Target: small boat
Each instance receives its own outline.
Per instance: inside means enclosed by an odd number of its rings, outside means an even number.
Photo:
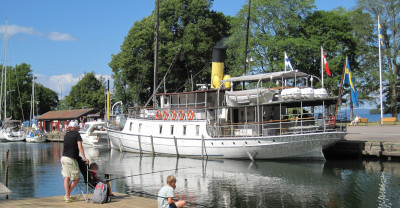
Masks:
[[[47,135],[43,132],[37,129],[33,129],[27,134],[26,138],[26,142],[35,143],[47,142],[46,141]]]
[[[4,124],[3,131],[3,136],[6,141],[21,141],[25,140],[26,136],[26,133],[21,129],[22,125],[21,121],[19,120],[6,120]]]
[[[107,147],[109,146],[109,142],[107,134],[107,132],[105,129],[106,123],[101,121],[92,121],[90,122],[86,122],[84,126],[79,132],[82,138],[83,142],[83,144],[90,145],[94,147]]]

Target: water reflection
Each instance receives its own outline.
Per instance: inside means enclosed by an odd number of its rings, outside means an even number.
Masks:
[[[155,195],[164,184],[167,176],[172,174],[177,177],[177,192],[188,196],[190,202],[211,207],[356,207],[400,207],[398,194],[400,190],[400,163],[395,162],[361,161],[356,160],[348,161],[306,162],[259,161],[252,163],[246,160],[203,160],[186,158],[141,156],[130,153],[121,153],[115,150],[101,149],[96,149],[85,147],[86,154],[91,161],[99,164],[100,172],[112,174],[112,185],[114,191],[133,194],[143,196],[147,193]],[[33,144],[25,143],[0,143],[1,156],[0,178],[3,182],[5,149],[10,149],[9,166],[9,186],[12,192],[10,198],[36,197],[60,195],[64,194],[62,181],[60,159],[62,151],[62,144],[58,143]]]

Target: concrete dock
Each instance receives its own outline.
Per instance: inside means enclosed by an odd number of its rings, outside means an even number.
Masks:
[[[364,157],[375,158],[384,158],[389,160],[394,159],[400,159],[400,126],[396,125],[381,125],[376,125],[362,126],[348,126],[347,130],[348,134],[346,135],[345,140],[341,141],[325,150],[324,151],[326,158],[344,158],[355,157],[360,158]]]
[[[114,207],[116,208],[121,207],[144,208],[142,207],[153,208],[157,208],[157,200],[124,194],[113,192],[114,196],[109,203],[101,204],[94,204],[91,202],[86,202],[84,198],[80,198],[80,199],[74,202],[66,203],[64,201],[63,196],[46,197],[36,198],[29,198],[9,200],[0,200],[0,207],[61,207],[75,207],[79,208],[84,207]],[[91,195],[88,196],[91,198]]]

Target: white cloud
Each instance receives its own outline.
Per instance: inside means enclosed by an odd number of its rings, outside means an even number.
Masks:
[[[7,28],[7,35],[10,37],[14,35],[21,34],[32,35],[40,37],[44,37],[43,33],[36,30],[32,27],[27,27],[15,25],[8,25]],[[48,33],[47,38],[53,41],[72,41],[77,40],[69,34],[67,33],[62,33],[54,31],[55,32],[52,32]],[[6,29],[6,25],[0,25],[0,34],[5,34]]]
[[[76,39],[71,36],[71,35],[67,33],[51,32],[48,36],[49,39],[55,41],[72,41]]]
[[[40,32],[34,31],[36,30],[32,27],[26,27],[15,25],[8,25],[7,28],[7,34],[8,36],[12,36],[18,34],[24,34],[40,36],[41,34]],[[6,28],[6,26],[4,25],[0,25],[0,34],[5,34]]]
[[[40,74],[35,74],[36,78],[36,82],[41,84],[46,87],[49,88],[58,93],[59,97],[63,98],[64,97],[69,94],[70,90],[71,90],[72,86],[76,85],[79,80],[83,78],[83,74],[78,75],[74,75],[70,73],[66,74],[49,76]],[[96,78],[98,78],[101,76],[107,80],[107,79],[111,79],[111,75],[106,75],[96,74]],[[114,81],[110,80],[110,87],[112,90],[112,86],[113,82]]]

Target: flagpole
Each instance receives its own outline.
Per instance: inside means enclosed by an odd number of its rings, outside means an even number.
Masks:
[[[339,93],[336,106],[335,111],[335,117],[334,124],[336,124],[336,120],[337,116],[338,108],[340,101],[342,90],[344,77],[346,65],[347,57],[347,55],[345,60],[342,74],[340,87],[339,92]]]
[[[284,61],[285,69],[285,73],[287,70],[286,59],[287,55],[285,50],[284,52]],[[284,81],[284,87],[286,87],[286,78]]]
[[[286,55],[287,57],[286,52],[285,50],[284,55],[284,61],[285,69],[285,73],[287,71],[286,62]]]
[[[382,90],[382,75],[381,58],[381,47],[380,28],[379,15],[378,18],[378,37],[379,53],[379,66],[380,82],[380,99],[381,115],[381,121],[383,117],[383,98],[382,93],[383,95]]]
[[[323,67],[323,49],[321,45],[321,70],[322,84],[322,88],[324,88],[324,82]]]

